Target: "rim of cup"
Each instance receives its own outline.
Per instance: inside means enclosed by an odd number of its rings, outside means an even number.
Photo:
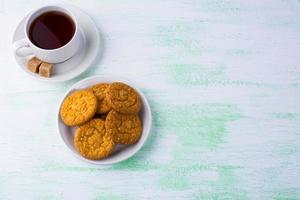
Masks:
[[[76,18],[73,13],[69,9],[64,7],[60,5],[45,5],[47,6],[43,6],[31,12],[27,18],[25,22],[25,26],[24,27],[25,35],[31,45],[38,49],[42,51],[55,51],[63,48],[70,44],[78,33],[78,24]],[[69,17],[70,17],[73,23],[74,23],[75,29],[74,33],[71,39],[64,45],[58,48],[52,49],[44,49],[39,47],[33,43],[30,39],[29,34],[29,30],[31,25],[34,20],[43,14],[51,11],[56,11],[61,12],[65,14]],[[35,16],[33,15],[38,14]]]

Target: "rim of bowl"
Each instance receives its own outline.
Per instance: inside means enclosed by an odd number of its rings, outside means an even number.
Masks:
[[[70,87],[63,95],[63,96],[60,101],[57,110],[57,129],[59,133],[60,137],[65,145],[74,156],[78,158],[78,159],[91,164],[98,165],[110,165],[122,162],[130,158],[136,154],[143,146],[146,142],[149,137],[151,131],[152,123],[152,114],[150,105],[146,97],[140,89],[136,87],[133,83],[126,78],[117,76],[109,75],[95,75],[83,79],[77,82]],[[85,158],[78,153],[75,149],[71,149],[67,143],[60,128],[61,119],[60,118],[60,109],[63,102],[66,97],[74,90],[82,89],[84,88],[78,88],[86,82],[87,82],[94,79],[108,79],[112,81],[105,81],[108,82],[123,82],[127,84],[136,90],[140,96],[143,104],[143,108],[149,112],[149,116],[148,125],[147,129],[142,128],[142,133],[146,134],[147,135],[143,138],[141,137],[135,145],[136,145],[133,151],[118,159],[113,161],[109,160],[109,159],[104,161],[100,160],[92,160]],[[63,124],[63,126],[67,126],[65,125]]]

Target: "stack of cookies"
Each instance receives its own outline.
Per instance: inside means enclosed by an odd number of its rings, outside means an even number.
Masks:
[[[80,154],[86,158],[94,160],[105,158],[111,154],[115,148],[116,144],[128,145],[137,142],[141,135],[142,127],[138,113],[141,108],[141,101],[139,95],[132,87],[120,82],[115,82],[110,84],[104,83],[100,83],[84,90],[78,90],[69,95],[63,102],[60,111],[61,120],[68,126],[78,126],[75,132],[74,141],[75,147]]]

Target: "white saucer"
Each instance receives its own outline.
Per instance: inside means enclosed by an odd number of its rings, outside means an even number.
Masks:
[[[100,40],[99,32],[96,25],[89,16],[78,8],[73,6],[69,6],[63,5],[72,11],[76,17],[78,21],[79,27],[82,33],[83,37],[82,48],[81,46],[79,50],[73,57],[66,61],[58,64],[54,64],[53,69],[53,75],[49,78],[41,77],[37,74],[30,72],[26,67],[26,58],[22,58],[15,56],[15,58],[19,66],[28,74],[32,77],[39,80],[50,82],[60,82],[68,80],[73,78],[79,75],[85,71],[89,67],[90,67],[99,52]],[[12,43],[13,42],[24,38],[24,25],[26,16],[19,24],[15,30]]]

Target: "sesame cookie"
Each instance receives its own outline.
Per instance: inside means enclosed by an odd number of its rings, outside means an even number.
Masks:
[[[79,90],[74,92],[65,99],[62,104],[60,111],[60,115],[62,120],[66,125],[71,126],[75,126],[80,125],[91,119],[94,115],[96,111],[98,103],[96,97],[92,92],[84,90]]]
[[[103,83],[99,83],[101,84],[97,84],[91,87],[90,90],[93,91],[94,95],[97,97],[98,101],[98,105],[97,112],[103,114],[108,113],[110,111],[111,107],[107,100],[106,95],[109,84]]]
[[[104,121],[100,119],[94,119],[86,123],[81,126],[76,130],[74,140],[74,144],[77,150],[83,157],[94,160],[100,159],[106,157],[111,154],[115,146],[111,133],[106,131]]]
[[[141,122],[137,114],[124,114],[114,111],[116,110],[111,110],[107,116],[105,121],[105,125],[107,132],[111,132],[113,136],[114,140],[115,143],[122,144],[132,144],[136,142],[140,137],[142,128],[141,126]]]
[[[117,111],[126,114],[131,114],[139,112],[141,108],[141,101],[139,96],[137,92],[131,87],[123,83],[117,82],[113,82],[108,88],[107,95],[107,99],[112,108]]]

